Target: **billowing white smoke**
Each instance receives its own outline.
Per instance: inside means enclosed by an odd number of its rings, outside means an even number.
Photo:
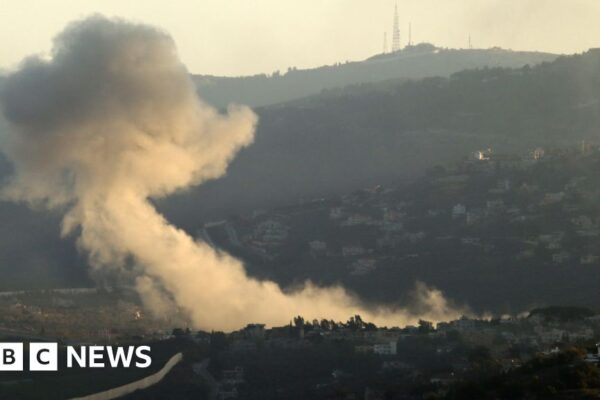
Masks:
[[[158,313],[167,313],[174,307],[184,311],[197,328],[230,330],[251,322],[263,322],[270,325],[286,323],[293,315],[341,320],[358,313],[365,319],[376,323],[400,325],[413,322],[420,317],[437,320],[458,316],[438,291],[419,286],[416,293],[420,316],[401,309],[365,309],[341,288],[318,288],[310,284],[290,294],[284,293],[276,283],[250,279],[239,261],[191,238],[184,232],[169,224],[148,200],[222,176],[237,151],[252,142],[257,117],[246,107],[231,107],[224,116],[200,101],[185,68],[178,59],[173,41],[168,35],[153,28],[96,16],[73,24],[57,37],[50,60],[33,57],[24,61],[20,69],[8,76],[0,98],[10,131],[2,141],[2,150],[14,165],[14,176],[3,192],[4,198],[64,210],[63,234],[77,233],[79,246],[89,253],[92,269],[120,271],[134,276],[137,290],[148,307]]]

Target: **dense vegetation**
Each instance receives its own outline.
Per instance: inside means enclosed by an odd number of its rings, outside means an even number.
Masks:
[[[481,380],[481,376],[474,376],[471,380],[458,384],[450,390],[445,399],[449,400],[460,399],[586,399],[598,398],[600,394],[600,370],[597,366],[581,361],[582,354],[580,350],[570,349],[552,357],[538,356],[521,367],[508,373],[500,373]]]
[[[583,138],[596,139],[600,113],[600,51],[593,50],[581,55],[561,58],[551,63],[517,69],[489,68],[460,72],[449,78],[429,78],[418,81],[390,81],[382,83],[364,84],[326,92],[320,95],[258,110],[261,118],[255,143],[234,160],[226,177],[168,201],[167,208],[171,217],[188,228],[195,229],[200,220],[252,207],[259,208],[312,195],[322,195],[395,180],[417,174],[434,165],[447,163],[478,149],[491,147],[498,151],[524,151],[540,146],[544,147],[575,143]]]

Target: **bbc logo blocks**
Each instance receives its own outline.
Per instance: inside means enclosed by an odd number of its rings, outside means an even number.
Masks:
[[[74,368],[76,363],[79,368],[143,368],[149,368],[152,364],[151,347],[147,345],[140,346],[81,346],[77,347],[65,346],[66,368]],[[28,366],[24,365],[25,352],[23,343],[0,343],[0,371],[23,371],[27,366],[29,371],[58,371],[58,343],[29,343],[28,348]]]
[[[58,371],[58,345],[55,343],[30,343],[29,348],[29,371]],[[23,371],[24,367],[24,348],[23,343],[0,343],[0,371]]]
[[[57,343],[31,343],[29,347],[30,351],[29,355],[29,367],[30,371],[58,371],[58,347]]]
[[[23,371],[23,343],[0,343],[0,371]]]

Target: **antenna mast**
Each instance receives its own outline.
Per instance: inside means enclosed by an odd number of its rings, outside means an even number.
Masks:
[[[393,33],[392,48],[392,52],[396,52],[396,51],[400,50],[400,35],[399,20],[397,2],[395,6],[393,25]]]

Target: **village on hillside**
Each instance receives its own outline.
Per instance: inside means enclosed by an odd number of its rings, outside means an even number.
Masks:
[[[524,154],[497,154],[491,149],[477,151],[456,164],[431,168],[425,176],[390,187],[378,186],[335,197],[304,200],[292,205],[235,216],[225,220],[205,224],[197,235],[212,245],[220,247],[244,260],[250,273],[285,284],[291,284],[311,280],[326,285],[340,282],[363,297],[375,301],[398,302],[397,292],[407,292],[414,281],[422,281],[441,288],[455,300],[481,306],[481,311],[517,313],[535,306],[527,292],[536,293],[547,304],[594,304],[594,299],[579,297],[575,286],[600,278],[600,152],[597,146],[582,143],[571,149],[534,149]],[[571,290],[544,295],[545,279],[552,279],[565,283],[580,277]],[[493,284],[487,292],[478,290],[482,282]],[[501,298],[511,299],[510,305],[502,304]],[[464,287],[469,280],[472,289]]]

